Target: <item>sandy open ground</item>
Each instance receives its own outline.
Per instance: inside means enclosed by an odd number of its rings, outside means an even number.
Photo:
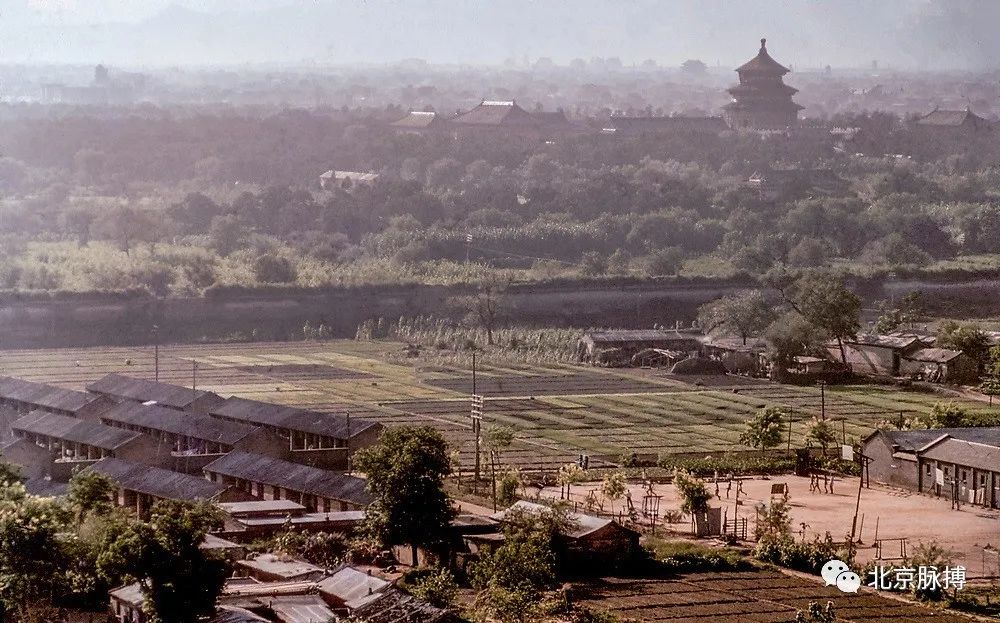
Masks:
[[[918,543],[934,540],[953,551],[953,562],[967,566],[969,576],[1000,576],[1000,555],[983,548],[989,546],[1000,548],[1000,512],[964,504],[960,510],[952,510],[949,501],[873,484],[870,488],[862,489],[859,522],[860,531],[859,562],[864,563],[875,558],[876,525],[879,539],[907,538],[910,552]],[[752,539],[756,504],[769,501],[772,484],[787,483],[789,487],[793,527],[798,535],[804,529],[806,539],[830,532],[836,540],[842,540],[850,533],[858,491],[858,478],[836,480],[833,494],[809,492],[809,478],[778,476],[769,479],[744,480],[738,515],[749,519],[749,535]],[[677,509],[681,505],[673,485],[654,485],[654,492],[662,496],[660,512]],[[727,485],[724,481],[719,484],[720,497],[712,500],[711,506],[723,506],[730,517],[736,512],[734,484],[727,500],[726,493]],[[583,510],[588,491],[600,485],[596,483],[573,486],[571,499]],[[635,507],[641,508],[645,487],[639,483],[629,486]],[[885,543],[883,557],[899,557],[899,543]],[[685,521],[667,526],[670,531],[689,534],[691,525]],[[622,510],[625,500],[605,503],[605,512]],[[544,490],[542,496],[559,498],[557,487]],[[715,492],[714,484],[709,483],[710,491]]]

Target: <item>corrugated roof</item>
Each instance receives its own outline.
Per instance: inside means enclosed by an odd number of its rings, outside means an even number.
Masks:
[[[305,507],[291,500],[262,500],[260,501],[253,501],[222,503],[217,504],[221,510],[233,516],[278,514],[284,517],[290,514],[300,514],[305,511]]]
[[[231,397],[210,412],[212,416],[276,428],[321,435],[339,439],[346,439],[348,431],[348,419],[345,413],[325,413],[287,406],[235,397]],[[357,418],[350,418],[350,437],[354,437],[379,424],[373,421]]]
[[[238,566],[289,579],[297,579],[312,575],[320,576],[324,575],[324,569],[305,561],[269,553],[265,553],[251,559],[236,561]]]
[[[766,39],[760,39],[761,46],[757,55],[749,61],[737,68],[737,72],[745,72],[760,73],[781,76],[791,71],[773,59],[769,54],[766,48]]]
[[[366,489],[366,481],[362,478],[254,454],[239,452],[231,452],[204,467],[205,473],[215,473],[244,480],[263,483],[312,495],[364,505],[371,503],[372,498]]]
[[[145,405],[128,401],[119,404],[101,415],[101,420],[110,426],[120,425],[141,427],[221,444],[234,445],[254,432],[256,428],[250,425],[193,413],[182,412],[155,404]]]
[[[100,423],[82,420],[73,417],[55,414],[39,410],[35,410],[14,422],[11,426],[12,430],[41,435],[71,442],[80,443],[110,451],[115,450],[140,437],[140,433],[112,427]]]
[[[904,358],[912,361],[938,363],[946,363],[962,355],[962,351],[940,348],[923,348],[906,355]]]
[[[118,600],[129,604],[135,607],[139,607],[143,604],[144,598],[140,584],[137,582],[135,583],[123,586],[110,591],[110,595]]]
[[[300,596],[278,596],[268,600],[270,608],[282,623],[329,623],[338,619],[333,611],[329,609],[319,596],[311,595],[302,595]]]
[[[213,392],[202,390],[192,391],[192,388],[131,377],[118,374],[109,374],[99,380],[87,385],[87,391],[142,402],[154,401],[164,406],[182,409],[189,407],[195,401],[206,396],[216,396]]]
[[[363,604],[357,604],[350,614],[356,619],[371,623],[435,623],[449,617],[447,611],[435,607],[395,588],[391,588],[370,597],[363,598]]]
[[[221,606],[218,611],[207,623],[269,623],[267,619],[259,616],[246,609],[230,606]]]
[[[844,340],[844,344],[855,344],[869,346],[874,346],[893,349],[905,349],[921,343],[916,336],[897,337],[889,335],[865,334],[860,334],[853,340]]]
[[[318,584],[319,591],[332,596],[342,602],[347,602],[367,596],[385,589],[390,586],[390,582],[350,566],[343,566]]]
[[[210,481],[206,479],[161,468],[148,466],[114,458],[105,458],[91,465],[87,469],[107,476],[124,489],[145,494],[162,499],[189,501],[213,499],[226,490],[225,486]]]
[[[28,381],[11,377],[0,377],[0,398],[14,400],[44,408],[76,413],[81,409],[95,402],[102,400],[101,397],[83,392],[66,389],[47,384]]]

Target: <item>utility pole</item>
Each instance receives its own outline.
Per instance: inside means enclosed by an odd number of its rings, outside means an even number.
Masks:
[[[192,360],[192,400],[196,400],[197,390],[197,365],[198,365],[196,360]]]
[[[346,437],[345,441],[346,449],[346,471],[348,475],[351,473],[351,453],[350,449],[351,431],[351,416],[350,411],[346,411]]]
[[[793,415],[793,408],[789,407],[788,427],[787,446],[787,454],[791,454],[791,439],[792,435]]]
[[[821,390],[821,418],[824,422],[826,420],[825,409],[825,388],[826,382],[822,380],[819,382]]]
[[[477,392],[476,363],[476,351],[472,352],[472,398],[473,404],[471,417],[472,419],[473,432],[475,437],[475,458],[474,481],[474,491],[477,491],[481,468],[480,445],[481,425],[483,401]]]
[[[159,378],[159,337],[158,333],[159,327],[155,323],[152,327],[154,340],[154,380],[158,382]]]
[[[864,480],[864,472],[868,459],[869,458],[859,452],[858,455],[861,466],[858,491],[857,496],[855,513],[852,521],[851,538],[852,543],[855,541],[856,531],[860,508],[860,501]]]

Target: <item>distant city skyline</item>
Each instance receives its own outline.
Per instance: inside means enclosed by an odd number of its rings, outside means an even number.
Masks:
[[[499,64],[508,59],[549,57],[562,65],[574,58],[619,57],[626,65],[652,59],[663,65],[677,65],[689,58],[699,58],[711,66],[735,67],[754,54],[760,37],[767,37],[775,55],[794,67],[865,67],[877,60],[881,65],[912,69],[993,69],[1000,58],[1000,46],[988,29],[1000,19],[1000,3],[983,0],[891,0],[875,3],[862,0],[791,0],[784,2],[721,0],[635,0],[623,3],[606,0],[553,1],[509,0],[488,3],[484,0],[250,0],[238,4],[223,0],[5,0],[0,10],[0,63],[105,63],[127,66],[386,63],[419,57],[433,63]]]

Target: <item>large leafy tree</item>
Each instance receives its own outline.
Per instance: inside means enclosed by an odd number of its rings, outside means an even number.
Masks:
[[[59,584],[66,563],[60,537],[71,522],[69,514],[54,500],[29,496],[21,483],[8,483],[0,487],[0,620],[20,620],[26,609],[47,601],[59,591]]]
[[[949,321],[944,323],[939,327],[936,344],[939,348],[946,348],[963,351],[967,355],[982,365],[987,364],[990,358],[990,347],[989,338],[978,325],[962,325],[953,321]]]
[[[212,614],[228,573],[227,563],[198,547],[208,532],[222,527],[220,512],[209,503],[162,501],[154,505],[148,522],[131,522],[111,538],[98,559],[99,568],[105,575],[122,577],[139,582],[146,599],[145,608],[153,623],[195,623],[204,616]]]
[[[761,409],[750,419],[746,423],[746,427],[740,438],[740,443],[763,450],[777,446],[781,442],[782,432],[782,421],[785,414],[781,408],[772,406]]]
[[[758,289],[717,299],[701,306],[698,311],[699,324],[707,334],[721,333],[740,337],[745,346],[749,337],[760,335],[775,318],[774,306],[770,304]]]
[[[843,340],[855,337],[860,328],[861,299],[846,287],[844,275],[827,271],[811,270],[803,273],[792,281],[789,275],[769,275],[769,281],[780,293],[790,307],[797,312],[810,324],[824,332],[826,337],[837,340],[842,362],[846,364],[846,354],[843,344]]]
[[[81,471],[70,477],[67,498],[77,515],[78,522],[82,523],[88,514],[106,514],[112,507],[112,496],[114,489],[114,484],[107,475],[92,471]]]
[[[438,544],[444,539],[453,512],[444,489],[444,478],[452,471],[447,445],[440,432],[428,427],[398,427],[387,430],[376,445],[360,450],[355,457],[355,466],[368,477],[368,489],[374,499],[366,514],[366,526],[371,535],[388,545],[411,544],[415,560],[417,547]]]

